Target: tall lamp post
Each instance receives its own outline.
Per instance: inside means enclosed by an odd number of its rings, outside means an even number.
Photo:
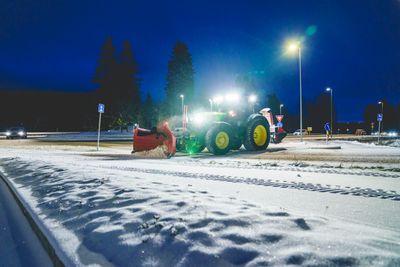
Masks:
[[[280,104],[280,115],[282,115],[282,108],[285,106],[282,104]]]
[[[299,75],[299,87],[300,95],[299,99],[300,105],[300,130],[301,142],[303,142],[303,120],[302,95],[302,70],[301,51],[301,47],[299,42],[292,42],[288,44],[287,48],[288,52],[292,53],[296,52],[298,53]]]
[[[252,108],[252,112],[254,113],[255,111],[255,107],[254,109],[255,103],[257,100],[257,96],[255,95],[250,95],[248,99],[251,104]]]
[[[213,112],[213,100],[211,99],[209,99],[210,107],[211,112]]]
[[[181,104],[182,118],[182,126],[183,128],[185,123],[184,112],[184,96],[182,93],[180,96],[181,100]]]
[[[333,89],[329,87],[325,89],[327,90],[325,91],[330,92],[331,97],[330,106],[330,117],[331,133],[331,138],[332,138],[334,126],[333,125]]]
[[[384,105],[383,101],[379,101],[378,104],[381,105],[381,112],[382,116],[380,120],[378,122],[378,145],[380,142],[381,132],[381,128],[383,124],[383,115]]]

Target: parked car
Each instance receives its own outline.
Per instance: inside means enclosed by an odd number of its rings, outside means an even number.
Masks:
[[[355,134],[356,135],[365,135],[368,133],[363,129],[356,129]]]
[[[23,127],[12,127],[8,129],[7,129],[5,133],[7,139],[19,138],[26,139],[27,137],[27,132],[25,128]]]
[[[296,135],[299,136],[301,132],[300,131],[302,130],[298,129],[292,134],[296,136]],[[303,133],[301,134],[306,135],[307,133],[306,129],[303,129],[302,131]]]

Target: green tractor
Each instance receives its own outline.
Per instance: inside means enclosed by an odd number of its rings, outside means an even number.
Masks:
[[[193,154],[201,152],[207,147],[207,150],[215,155],[223,155],[227,153],[231,150],[237,150],[243,145],[247,151],[266,150],[269,144],[271,136],[270,131],[270,124],[265,116],[252,112],[247,108],[233,105],[218,105],[219,112],[200,112],[186,117],[187,124],[185,128],[179,128],[174,131],[176,138],[176,145],[177,151],[181,151]],[[225,109],[230,111],[221,111]]]

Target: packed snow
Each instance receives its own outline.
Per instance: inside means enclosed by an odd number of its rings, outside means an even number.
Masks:
[[[170,159],[144,158],[145,155],[131,155],[128,148],[104,148],[98,153],[91,147],[58,146],[0,147],[0,171],[12,184],[35,216],[36,220],[68,265],[135,266],[280,266],[285,265],[324,266],[396,266],[400,265],[400,153],[398,148],[368,145],[339,141],[331,145],[340,146],[341,150],[310,149],[318,143],[301,144],[294,142],[271,146],[268,152],[262,154],[241,152],[222,157],[215,157],[205,153],[192,157],[180,155]],[[328,156],[333,160],[325,161]]]

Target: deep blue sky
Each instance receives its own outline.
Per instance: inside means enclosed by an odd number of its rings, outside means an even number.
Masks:
[[[91,81],[100,49],[107,36],[113,36],[116,47],[121,47],[123,40],[130,40],[140,67],[143,93],[150,91],[157,100],[163,97],[167,64],[172,48],[177,40],[187,43],[194,59],[196,90],[210,95],[217,90],[231,87],[238,75],[248,74],[257,80],[263,93],[275,92],[290,111],[295,112],[298,108],[298,83],[297,60],[283,55],[283,45],[287,39],[298,36],[304,38],[303,51],[303,78],[304,96],[306,100],[312,99],[328,86],[334,89],[339,121],[361,120],[364,106],[384,98],[395,104],[400,103],[400,0],[344,0],[218,1],[99,1],[42,1],[1,0],[0,17],[0,89],[10,89],[26,88],[42,90],[63,90],[86,91],[97,88]],[[317,30],[313,35],[307,35],[306,30],[311,26],[315,26]]]

